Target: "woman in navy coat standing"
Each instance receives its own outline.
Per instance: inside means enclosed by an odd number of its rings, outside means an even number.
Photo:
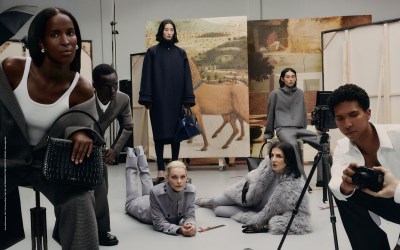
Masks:
[[[165,168],[163,156],[164,148],[164,144],[171,144],[172,160],[177,160],[179,155],[180,143],[174,140],[174,136],[177,128],[178,122],[182,114],[182,106],[190,107],[195,105],[195,101],[188,59],[185,51],[174,44],[178,42],[177,36],[176,27],[172,20],[166,19],[160,23],[156,37],[158,44],[148,49],[145,55],[142,72],[141,85],[139,96],[139,103],[149,109],[156,154],[158,170],[157,177],[163,177]]]

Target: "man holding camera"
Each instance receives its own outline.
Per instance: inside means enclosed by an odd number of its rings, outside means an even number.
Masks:
[[[329,107],[340,130],[346,137],[338,141],[334,152],[331,172],[332,176],[329,186],[335,198],[343,224],[353,249],[390,249],[386,233],[379,227],[380,221],[379,216],[389,221],[400,224],[400,205],[392,198],[384,198],[376,192],[368,191],[379,184],[381,173],[385,174],[387,168],[396,176],[400,178],[400,125],[374,125],[369,122],[371,111],[369,107],[369,98],[365,90],[353,84],[346,84],[335,90],[329,100]],[[357,186],[353,182],[353,174],[362,172],[362,179],[357,178]],[[378,166],[382,166],[386,168],[382,173],[375,172],[383,169],[379,168],[371,169]],[[400,249],[400,245],[396,245],[395,249]],[[361,166],[365,166],[369,169],[362,169]]]

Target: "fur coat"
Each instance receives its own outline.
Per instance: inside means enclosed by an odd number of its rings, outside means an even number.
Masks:
[[[305,183],[303,178],[295,178],[290,175],[284,175],[276,186],[267,203],[259,212],[252,211],[244,212],[239,212],[230,218],[247,225],[252,224],[264,225],[268,222],[269,230],[272,234],[282,234],[284,233],[292,215],[292,212],[295,207]],[[256,206],[262,201],[262,197],[267,188],[271,188],[269,184],[273,178],[278,178],[276,173],[272,169],[268,156],[260,164],[258,168],[248,173],[246,178],[232,185],[225,190],[224,194],[241,206],[250,208]],[[309,198],[306,193],[299,207],[298,212],[293,221],[288,234],[305,234],[312,231],[310,220]],[[248,190],[242,198],[242,191],[246,181],[248,184]],[[241,202],[245,197],[246,203]]]

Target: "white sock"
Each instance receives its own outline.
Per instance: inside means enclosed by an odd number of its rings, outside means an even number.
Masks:
[[[134,157],[135,156],[134,149],[130,147],[128,147],[126,148],[127,154],[127,156],[132,157]]]
[[[142,146],[138,146],[134,148],[134,150],[137,156],[144,155],[144,151]]]

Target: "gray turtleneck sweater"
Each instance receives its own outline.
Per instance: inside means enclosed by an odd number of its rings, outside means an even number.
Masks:
[[[307,119],[306,108],[304,98],[304,94],[302,90],[295,87],[289,88],[286,86],[272,91],[270,95],[267,109],[268,113],[266,126],[265,133],[269,138],[273,138],[275,129],[281,127],[289,127],[306,128],[307,124]]]

